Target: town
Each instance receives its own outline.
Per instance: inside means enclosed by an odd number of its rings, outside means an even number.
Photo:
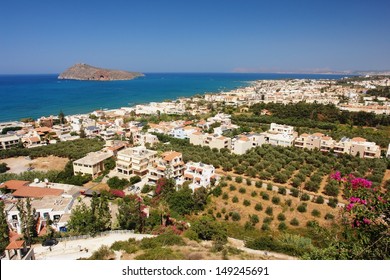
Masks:
[[[82,156],[70,158],[65,169],[68,177],[52,181],[45,177],[26,180],[11,178],[0,182],[5,219],[10,234],[9,243],[4,245],[5,259],[40,259],[39,254],[34,254],[33,238],[47,241],[52,251],[54,236],[61,238],[61,234],[90,234],[80,229],[72,215],[91,205],[109,203],[102,210],[109,212],[104,225],[96,228],[94,233],[117,229],[145,233],[145,221],[157,207],[152,199],[165,199],[177,217],[166,215],[170,211],[160,212],[164,217],[156,226],[171,224],[178,227],[181,218],[193,211],[204,211],[207,199],[203,198],[185,212],[170,196],[188,188],[190,195],[205,196],[212,194],[216,197],[229,180],[240,184],[245,177],[248,186],[254,186],[251,180],[258,179],[256,186],[267,187],[267,191],[297,197],[295,190],[299,191],[299,197],[309,196],[309,200],[323,199],[340,207],[346,203],[339,192],[332,194],[332,184],[326,171],[335,171],[331,165],[323,169],[313,160],[315,168],[310,165],[312,180],[303,176],[297,184],[299,166],[289,169],[289,161],[284,162],[273,172],[265,166],[260,167],[253,163],[243,164],[245,156],[249,157],[254,153],[284,153],[302,153],[328,161],[332,158],[359,162],[373,160],[384,161],[390,157],[390,146],[388,135],[379,138],[380,144],[369,137],[379,137],[377,133],[358,125],[365,135],[354,134],[354,124],[339,124],[350,128],[349,135],[331,136],[335,130],[303,125],[296,127],[288,123],[275,123],[272,108],[255,107],[278,104],[282,106],[329,106],[324,108],[350,112],[352,120],[356,113],[363,112],[370,115],[374,122],[386,122],[390,117],[390,97],[376,96],[376,89],[390,86],[390,79],[386,77],[362,77],[361,79],[323,80],[271,80],[257,81],[247,87],[228,92],[201,95],[172,101],[156,102],[111,110],[97,110],[87,114],[71,115],[67,116],[61,111],[58,116],[41,117],[37,120],[28,119],[0,123],[0,156],[3,175],[12,174],[15,168],[7,160],[16,156],[24,157],[16,165],[20,174],[35,172],[30,151],[62,146],[65,151],[67,143],[82,143],[77,141],[90,141],[90,149]],[[217,162],[173,148],[178,145],[197,148],[232,160]],[[125,200],[127,196],[139,203],[131,209],[139,212],[126,218],[121,203],[107,202],[101,198],[106,196]],[[379,176],[376,183],[381,186],[384,173],[380,176],[369,169],[360,172]],[[239,220],[238,212],[232,210],[231,218]],[[253,225],[259,216],[249,215]],[[324,184],[325,191],[321,194],[318,189]],[[267,121],[257,123],[254,117]],[[281,212],[279,228],[284,220]],[[256,168],[263,168],[263,172],[257,173]],[[317,186],[312,186],[317,175]],[[224,192],[222,197],[228,197],[228,193]],[[329,217],[336,215],[329,212]],[[375,128],[381,124],[374,123]]]

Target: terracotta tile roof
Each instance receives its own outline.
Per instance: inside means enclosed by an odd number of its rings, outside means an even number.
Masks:
[[[192,180],[193,176],[192,174],[185,173],[187,174],[184,174],[184,177],[189,178],[191,178]]]
[[[332,140],[332,138],[328,136],[324,136],[323,135],[322,140]]]
[[[27,186],[30,182],[29,181],[13,180],[9,180],[0,185],[0,188],[5,188],[5,187],[10,190],[18,190],[19,188]]]
[[[23,240],[16,240],[18,241],[13,241],[9,243],[9,244],[6,248],[6,250],[10,250],[23,248],[24,246],[25,241]]]
[[[171,161],[172,160],[176,157],[181,157],[182,155],[181,153],[174,151],[168,151],[170,152],[166,152],[162,154],[163,159],[167,161]]]
[[[352,141],[359,142],[366,142],[366,139],[364,138],[359,137],[355,137],[351,139]]]
[[[13,193],[12,195],[16,197],[26,197],[41,198],[45,196],[60,196],[64,191],[65,190],[50,188],[32,187],[28,187],[27,186],[20,188]]]
[[[31,137],[26,139],[29,141],[32,142],[39,142],[40,140],[40,138],[38,137]]]
[[[312,136],[321,137],[322,137],[325,135],[321,133],[315,133],[313,134],[312,135]]]
[[[202,135],[202,133],[200,132],[195,132],[191,134],[195,135]]]
[[[302,133],[300,137],[308,137],[310,135],[306,133],[303,133],[303,135]]]

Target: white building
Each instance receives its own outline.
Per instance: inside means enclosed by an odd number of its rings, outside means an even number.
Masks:
[[[388,149],[386,155],[387,158],[390,158],[390,145],[389,143]]]
[[[122,174],[130,177],[133,173],[135,175],[142,176],[148,174],[149,170],[154,162],[157,152],[152,150],[147,149],[143,146],[136,146],[138,147],[129,148],[118,152],[117,156],[116,167],[116,171]]]
[[[294,127],[292,126],[282,125],[274,123],[271,123],[271,125],[269,131],[269,132],[273,133],[284,134],[292,135],[294,132]]]
[[[19,145],[20,141],[19,137],[18,137],[15,135],[6,135],[4,136],[0,136],[0,150],[11,149],[9,148],[15,147]]]
[[[155,144],[159,143],[158,137],[157,136],[150,133],[146,133],[138,132],[137,133],[133,133],[133,141],[134,145],[139,145],[144,146],[147,144],[149,144],[151,146],[155,145]]]
[[[105,168],[104,167],[104,161],[112,156],[111,154],[103,152],[94,152],[90,153],[86,156],[73,162],[74,174],[74,175],[81,174],[88,174],[92,176],[92,178],[95,178],[103,172]]]
[[[210,186],[211,182],[211,180],[216,178],[215,173],[215,169],[213,165],[210,165],[204,164],[200,162],[194,163],[196,162],[188,162],[185,166],[184,176],[184,180],[187,181],[191,182],[189,186],[193,191],[198,188],[200,187],[204,187],[206,188]]]
[[[167,178],[172,178],[178,181],[182,178],[185,167],[181,153],[174,151],[167,151],[162,154],[161,157],[157,158],[155,162],[151,168],[150,168],[148,177],[150,181],[155,182],[159,179],[169,177]]]

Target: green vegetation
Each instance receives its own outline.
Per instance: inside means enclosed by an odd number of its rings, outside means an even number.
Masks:
[[[7,217],[4,210],[4,202],[2,201],[0,201],[0,245],[0,254],[3,254],[5,249],[8,245],[10,241],[9,236],[9,229],[7,221]]]
[[[9,169],[6,163],[0,163],[0,173],[4,173],[9,170]]]
[[[45,157],[51,155],[55,156],[68,158],[71,160],[75,160],[83,157],[87,155],[88,153],[100,150],[103,148],[104,142],[100,140],[96,139],[77,139],[77,140],[65,142],[61,142],[56,144],[38,147],[33,148],[29,149],[23,148],[15,148],[7,150],[0,150],[0,158],[4,159],[5,158],[15,157],[22,156],[28,156],[32,158],[41,157]]]
[[[95,194],[92,199],[89,207],[83,202],[75,206],[71,213],[70,219],[68,222],[68,229],[71,233],[78,234],[89,234],[94,235],[100,232],[107,230],[111,228],[111,217],[109,208],[108,204],[108,200],[107,196],[103,195],[99,197]]]

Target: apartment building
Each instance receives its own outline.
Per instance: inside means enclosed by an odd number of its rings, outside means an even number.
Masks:
[[[104,161],[112,156],[112,154],[103,152],[93,152],[91,153],[90,153],[86,156],[73,162],[74,174],[74,175],[81,174],[88,174],[92,176],[92,178],[95,178],[101,174],[104,170]]]
[[[149,144],[151,146],[155,145],[155,144],[159,143],[158,137],[155,135],[149,133],[135,132],[137,133],[133,133],[133,141],[134,145],[139,145],[144,146],[147,144]]]
[[[148,177],[149,181],[156,182],[161,178],[175,178],[173,179],[178,180],[183,176],[185,165],[182,157],[182,153],[174,151],[167,151],[162,154],[161,157],[158,157],[151,168],[150,168]]]
[[[215,179],[215,169],[213,165],[209,165],[199,162],[189,162],[185,164],[184,176],[184,180],[190,182],[189,188],[190,187],[193,191],[196,189],[200,187],[204,187],[206,188],[210,186],[212,178],[213,179]]]
[[[266,143],[266,134],[261,134],[251,133],[249,134],[245,134],[239,135],[233,138],[232,141],[232,152],[239,155],[245,154],[247,151],[255,147],[260,146],[261,146]]]
[[[356,137],[351,139],[351,147],[350,154],[354,156],[358,156],[361,158],[379,158],[381,153],[380,147],[373,142],[367,142],[366,139],[360,137]]]
[[[294,132],[294,127],[292,126],[284,125],[273,123],[272,122],[270,128],[268,132],[273,133],[281,134],[285,134],[292,135]]]
[[[132,174],[140,176],[144,176],[149,173],[149,169],[155,161],[157,152],[152,150],[146,149],[145,146],[136,146],[138,147],[129,148],[118,152],[117,156],[116,167],[117,172],[130,177]]]
[[[304,133],[295,139],[294,144],[295,147],[301,148],[305,148],[311,150],[317,149],[323,152],[327,152],[331,151],[334,147],[336,141],[332,139],[332,138],[321,133],[308,134]]]
[[[190,135],[190,143],[194,145],[207,146],[211,148],[215,148],[220,149],[225,148],[230,150],[231,148],[232,142],[231,138],[226,137],[217,135],[205,134],[203,134],[199,132]]]
[[[19,137],[18,137],[15,135],[7,135],[3,136],[0,136],[0,150],[4,150],[9,149],[13,147],[15,147],[19,145],[20,141]]]

